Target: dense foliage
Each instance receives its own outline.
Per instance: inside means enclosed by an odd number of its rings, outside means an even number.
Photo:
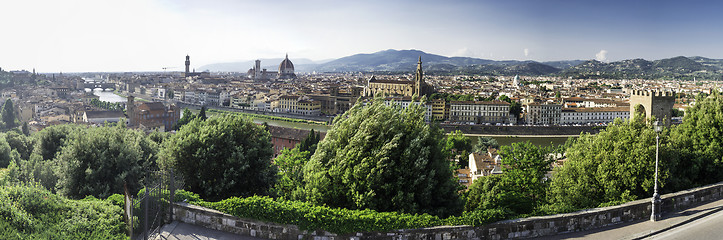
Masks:
[[[158,145],[141,132],[128,129],[121,125],[110,127],[110,126],[89,128],[73,132],[55,160],[58,165],[57,174],[59,178],[57,189],[59,193],[74,198],[80,198],[90,195],[102,198],[108,197],[112,194],[122,192],[124,183],[132,190],[140,189],[139,179],[143,177],[145,171],[156,169],[155,162]]]
[[[497,141],[497,140],[491,137],[481,137],[483,136],[477,137],[477,140],[472,149],[474,152],[481,153],[487,153],[489,150],[489,148],[499,149],[500,145]]]
[[[268,131],[246,119],[235,115],[226,115],[221,117],[210,118],[204,121],[198,118],[185,125],[174,135],[165,141],[163,148],[160,153],[159,164],[164,170],[172,168],[183,177],[188,190],[198,193],[205,199],[218,200],[234,196],[268,195],[270,187],[274,185],[277,169],[270,164],[273,151]]]
[[[13,105],[13,103],[11,99],[7,99],[4,104],[3,103],[2,109],[0,112],[2,127],[3,130],[8,130],[17,127],[17,119],[15,113],[15,109]]]
[[[0,239],[127,239],[125,232],[125,225],[123,221],[122,209],[108,201],[96,201],[70,200],[56,195],[41,187],[33,185],[10,185],[0,187]]]
[[[514,143],[509,146],[502,146],[500,153],[504,173],[500,175],[486,176],[475,181],[471,187],[465,207],[465,211],[485,210],[496,209],[511,216],[530,213],[538,207],[546,204],[546,197],[547,182],[544,176],[550,169],[552,158],[548,155],[552,150],[548,147],[539,147],[526,142],[524,143]]]
[[[308,162],[311,155],[310,151],[302,151],[298,146],[292,149],[283,149],[280,155],[274,159],[274,163],[278,168],[278,172],[277,181],[272,190],[276,196],[284,197],[290,199],[303,199],[303,166]]]
[[[125,111],[125,107],[123,103],[121,102],[113,102],[101,101],[95,98],[90,101],[91,105],[104,109],[111,111]]]
[[[567,151],[568,161],[555,172],[550,190],[551,202],[579,208],[596,207],[603,203],[635,200],[643,196],[651,196],[652,192],[655,160],[655,142],[656,134],[650,125],[640,121],[630,121],[624,122],[619,119],[596,135],[583,134],[577,140]],[[672,159],[667,148],[667,139],[666,134],[661,134],[661,159]],[[660,177],[662,184],[668,178],[668,168],[662,167]]]
[[[304,196],[310,203],[353,209],[371,209],[379,211],[397,211],[407,213],[429,213],[434,215],[447,216],[458,212],[462,206],[457,193],[458,184],[454,181],[450,164],[443,151],[445,139],[441,130],[424,122],[423,109],[414,104],[404,110],[397,106],[387,106],[379,98],[365,105],[357,104],[344,114],[335,118],[333,126],[318,146],[316,152],[304,167]]]
[[[675,189],[681,189],[713,183],[723,180],[723,95],[719,92],[715,91],[709,96],[705,97],[701,95],[697,97],[695,106],[694,104],[687,110],[682,124],[672,130],[670,140],[672,145],[680,156],[676,161],[670,162],[666,159],[665,163],[670,165],[669,169],[675,177],[671,177],[669,181]]]

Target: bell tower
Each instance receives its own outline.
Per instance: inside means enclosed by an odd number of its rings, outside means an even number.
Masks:
[[[419,56],[416,73],[415,72],[414,86],[414,90],[416,94],[420,97],[425,94],[424,89],[425,89],[424,85],[425,85],[423,78],[423,72],[422,65],[421,56]]]
[[[186,56],[185,65],[185,72],[186,76],[188,75],[190,71],[189,72],[190,68],[190,56],[188,55]]]

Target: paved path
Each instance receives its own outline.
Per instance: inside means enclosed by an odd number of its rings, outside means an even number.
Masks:
[[[175,221],[162,227],[160,235],[155,238],[155,240],[233,240],[237,239],[244,240],[254,240],[263,239],[247,236],[243,236],[221,231],[210,229],[195,225]]]
[[[663,239],[668,240],[679,239],[683,240],[688,239],[721,239],[723,236],[723,230],[720,223],[723,222],[723,212],[718,212],[709,216],[697,220],[690,223],[653,236],[649,239]]]
[[[679,212],[671,213],[662,216],[662,220],[656,222],[652,222],[648,220],[641,220],[609,226],[588,231],[579,232],[543,237],[538,239],[649,239],[667,232],[675,230],[684,225],[718,212],[723,209],[723,200],[716,201],[701,205],[685,210]]]

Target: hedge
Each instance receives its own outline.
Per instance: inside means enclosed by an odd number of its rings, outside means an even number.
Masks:
[[[443,219],[427,214],[411,214],[392,212],[379,212],[372,210],[353,210],[341,208],[332,208],[324,206],[318,206],[305,202],[282,200],[277,200],[264,196],[254,196],[246,198],[233,197],[216,202],[196,201],[191,204],[213,209],[239,217],[271,222],[296,225],[303,230],[323,230],[339,234],[359,232],[378,232],[399,229],[413,229],[447,225],[468,225],[477,226],[505,219],[511,216],[509,211],[494,209],[464,213],[460,216],[455,216]]]

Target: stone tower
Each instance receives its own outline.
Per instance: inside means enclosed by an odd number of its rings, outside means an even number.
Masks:
[[[419,58],[417,68],[415,75],[414,84],[414,90],[416,94],[420,97],[425,94],[424,90],[425,88],[425,84],[423,78],[423,73],[421,57],[420,55]]]
[[[135,116],[135,112],[134,97],[130,95],[127,97],[126,110],[126,114],[129,120],[129,125],[134,127],[137,122],[137,120]]]
[[[643,107],[643,111],[647,120],[653,116],[658,120],[663,122],[668,127],[671,123],[672,111],[675,100],[675,93],[670,92],[643,90],[632,90],[630,98],[630,119],[635,118],[635,106],[639,104]]]
[[[190,72],[190,56],[188,55],[186,56],[185,65],[185,71],[186,77]]]

